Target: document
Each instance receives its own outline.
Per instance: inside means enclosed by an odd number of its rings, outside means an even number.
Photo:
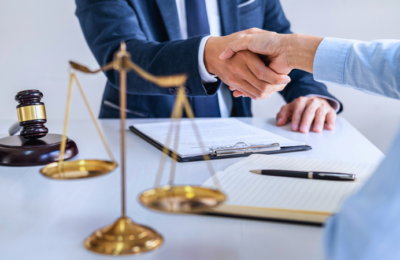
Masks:
[[[193,128],[192,123],[189,119],[182,119],[180,122],[179,136],[175,128],[173,128],[171,141],[167,146],[166,141],[168,136],[171,122],[140,124],[135,124],[134,127],[154,140],[161,145],[170,147],[182,158],[201,155],[208,154],[210,148],[232,146],[242,141],[248,145],[263,145],[275,143],[279,143],[281,147],[290,146],[300,146],[306,144],[294,141],[247,124],[239,120],[232,118],[216,119],[195,119],[195,124],[198,130],[202,142],[200,143]],[[175,140],[178,148],[174,149]]]
[[[216,212],[244,215],[254,215],[258,217],[272,217],[280,219],[287,219],[317,222],[322,222],[330,215],[337,211],[344,199],[357,190],[368,178],[377,166],[376,164],[319,160],[266,155],[253,155],[229,167],[225,170],[217,173],[221,188],[228,198],[224,205],[216,210]],[[269,169],[303,171],[320,171],[357,174],[357,180],[353,182],[335,181],[268,176],[255,174],[249,171],[258,169]],[[202,185],[208,187],[214,187],[211,178]],[[270,214],[273,211],[284,214]],[[314,219],[313,215],[318,215]]]

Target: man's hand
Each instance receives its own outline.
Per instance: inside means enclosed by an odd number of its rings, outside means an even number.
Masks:
[[[312,124],[314,121],[313,132],[322,132],[326,121],[326,129],[333,130],[335,125],[336,117],[336,112],[331,106],[326,99],[321,98],[317,97],[299,97],[290,103],[283,106],[277,116],[276,124],[279,126],[285,125],[288,120],[292,120],[291,127],[293,131],[299,131],[303,133],[309,132]]]
[[[316,51],[323,38],[313,36],[297,34],[278,34],[273,32],[263,31],[255,34],[240,35],[239,39],[229,43],[224,51],[220,54],[220,59],[225,60],[230,58],[240,51],[246,50],[263,55],[272,70],[279,74],[288,74],[293,69],[298,69],[313,73],[313,63]]]
[[[291,79],[286,75],[280,75],[267,67],[257,54],[247,51],[239,52],[230,59],[223,60],[219,59],[219,55],[225,50],[228,44],[250,33],[259,33],[264,31],[257,29],[250,29],[245,31],[222,37],[210,37],[207,42],[205,47],[204,58],[206,68],[209,73],[217,75],[223,82],[232,88],[238,90],[234,95],[236,97],[243,95],[256,100],[259,99],[267,98],[273,93],[282,90]]]

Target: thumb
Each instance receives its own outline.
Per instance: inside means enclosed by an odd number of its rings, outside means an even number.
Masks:
[[[229,59],[228,58],[232,57],[235,53],[243,50],[247,50],[249,45],[249,37],[251,37],[251,35],[247,35],[237,40],[230,42],[227,46],[225,50],[221,54],[219,57],[221,60]]]

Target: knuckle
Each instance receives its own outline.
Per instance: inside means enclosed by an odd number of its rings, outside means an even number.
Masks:
[[[254,72],[256,77],[259,79],[262,79],[264,76],[264,72],[260,69],[257,68]]]
[[[297,99],[299,102],[304,102],[308,99],[306,97],[302,96]]]
[[[256,97],[261,99],[263,96],[263,92],[262,92],[258,90],[257,90],[255,94]]]
[[[283,83],[282,80],[278,79],[280,78],[276,76],[274,77],[273,78],[272,76],[271,83],[275,85],[279,85]]]
[[[279,114],[285,114],[287,110],[287,106],[289,105],[283,105],[278,113]]]
[[[310,110],[306,110],[304,113],[304,115],[308,116],[312,116],[316,114],[314,112]]]
[[[325,110],[321,109],[319,109],[316,111],[316,115],[321,116],[325,115],[326,114]]]
[[[255,33],[259,30],[258,29],[254,27],[252,28],[251,28],[248,30],[250,34],[251,33]]]
[[[260,83],[260,88],[262,92],[266,92],[269,91],[269,85],[265,83]]]

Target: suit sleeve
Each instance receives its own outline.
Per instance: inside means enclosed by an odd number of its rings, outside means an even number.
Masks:
[[[189,76],[186,83],[188,96],[205,96],[215,94],[221,83],[220,79],[216,83],[203,84],[198,71],[198,51],[202,36],[195,37],[183,40],[161,42],[149,41],[142,30],[137,16],[134,9],[130,6],[126,0],[76,0],[77,9],[76,14],[79,20],[83,33],[88,44],[97,61],[100,65],[104,65],[113,60],[114,53],[119,49],[121,41],[125,41],[127,45],[127,49],[131,54],[132,61],[148,72],[154,75],[171,75],[185,73]],[[167,88],[162,88],[141,78],[134,72],[129,72],[128,75],[127,93],[132,94],[157,95],[173,95],[176,93]],[[114,87],[118,88],[119,84],[119,79],[118,72],[114,71],[107,71],[106,75],[109,81]]]
[[[307,72],[299,70],[294,70],[289,74],[291,81],[280,94],[281,94],[287,103],[291,102],[297,98],[301,96],[315,95],[322,96],[335,100],[340,104],[339,113],[343,110],[343,107],[339,100],[329,93],[326,86],[320,82],[316,82],[311,74]],[[290,29],[290,24],[285,16],[281,5],[279,0],[270,0],[264,1],[265,9],[264,7],[265,13],[264,20],[263,29],[270,31],[287,34],[292,33]]]

